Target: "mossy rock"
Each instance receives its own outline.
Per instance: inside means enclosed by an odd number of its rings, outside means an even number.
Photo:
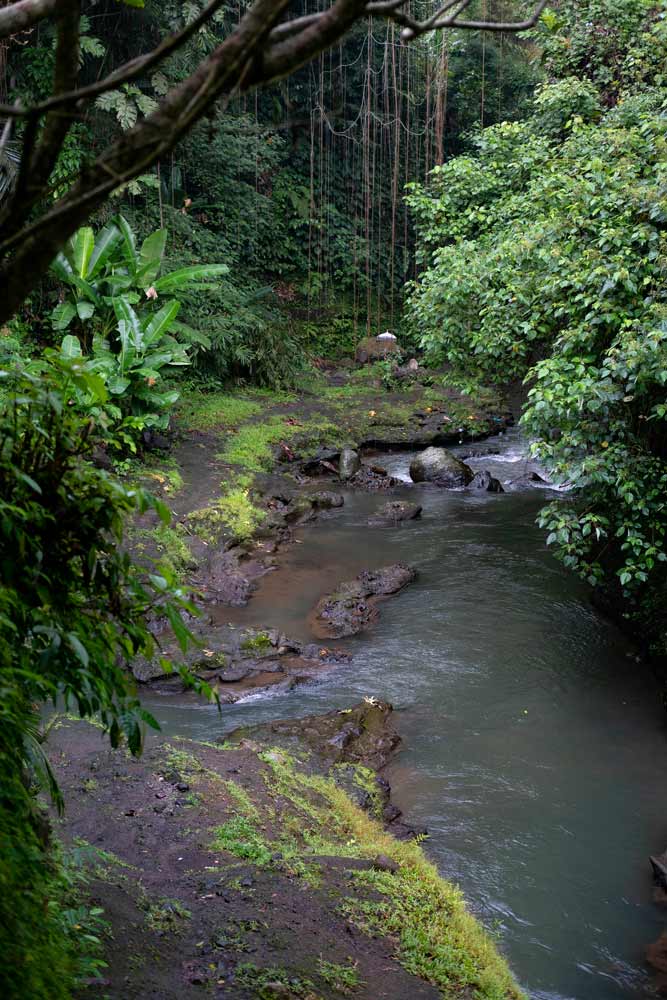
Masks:
[[[367,364],[392,355],[397,355],[401,353],[401,350],[397,340],[393,339],[379,339],[376,337],[368,337],[361,340],[357,346],[355,354],[355,360],[360,364]]]

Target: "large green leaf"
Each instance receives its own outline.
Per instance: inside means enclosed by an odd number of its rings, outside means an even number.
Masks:
[[[144,288],[150,287],[157,278],[161,269],[167,238],[167,229],[159,229],[152,234],[143,242],[140,252],[140,265],[137,274],[137,283]]]
[[[80,319],[84,321],[90,319],[93,315],[95,311],[95,307],[94,303],[83,300],[77,303],[76,310]]]
[[[118,330],[121,343],[120,365],[122,370],[126,371],[136,355],[141,353],[143,346],[143,332],[139,318],[129,302],[123,296],[114,300],[114,310],[118,321]]]
[[[83,227],[77,231],[70,241],[71,255],[71,259],[74,271],[79,277],[83,279],[87,277],[90,260],[95,247],[95,240],[93,228],[87,227]]]
[[[169,329],[180,309],[181,303],[175,300],[170,300],[154,315],[150,319],[145,325],[144,344],[145,348],[147,348],[161,338]]]
[[[97,275],[104,266],[122,238],[122,235],[118,227],[114,222],[109,222],[98,235],[95,244],[89,263],[88,276],[91,279]]]
[[[229,268],[225,265],[193,265],[172,272],[159,278],[154,282],[154,286],[159,293],[173,292],[191,285],[214,277],[229,274]]]
[[[51,320],[54,330],[61,332],[67,329],[71,321],[76,315],[76,310],[74,306],[71,302],[64,302],[55,307],[51,314]]]
[[[122,244],[124,256],[131,274],[135,275],[139,265],[139,260],[136,247],[136,240],[135,235],[131,227],[127,221],[122,215],[118,215],[115,220],[121,232],[123,240]]]
[[[51,268],[60,280],[68,283],[71,281],[72,271],[72,265],[64,253],[59,252],[55,259],[52,261]]]
[[[64,337],[61,344],[61,354],[65,357],[70,359],[82,357],[82,352],[81,345],[78,337],[70,334]]]
[[[207,349],[211,349],[211,341],[209,337],[203,333],[180,321],[177,321],[172,324],[172,329],[180,336],[181,340],[190,345],[195,344],[199,345]]]

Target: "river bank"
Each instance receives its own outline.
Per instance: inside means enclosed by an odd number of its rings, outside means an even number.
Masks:
[[[219,995],[238,997],[436,997],[452,990],[462,997],[510,998],[521,995],[495,945],[466,910],[460,893],[439,877],[418,846],[419,832],[403,824],[382,774],[400,740],[390,723],[391,708],[368,697],[359,705],[292,722],[252,728],[217,740],[172,739],[149,745],[140,762],[100,747],[98,731],[60,719],[50,737],[50,752],[69,808],[59,836],[90,851],[92,903],[101,905],[109,925],[104,950],[109,972],[91,989],[112,997]],[[350,494],[361,491],[383,506],[399,482],[374,460],[379,448],[402,449],[479,439],[511,422],[511,414],[493,392],[477,402],[425,379],[386,391],[376,371],[365,369],[358,380],[341,372],[318,382],[317,393],[303,398],[223,393],[185,402],[172,452],[139,473],[172,507],[175,522],[168,530],[146,520],[132,529],[132,545],[147,558],[154,557],[195,591],[203,616],[191,625],[200,642],[187,665],[217,687],[223,707],[271,689],[290,690],[351,659],[337,643],[290,638],[278,628],[239,627],[226,619],[246,606],[256,586],[270,574],[290,589],[285,555],[298,546],[297,531],[316,519],[334,518]],[[412,580],[412,572],[389,566],[385,573],[360,575],[371,609],[366,617],[355,612],[352,633],[375,623],[379,602]],[[187,697],[180,679],[149,662],[134,665],[138,684],[164,705]],[[395,503],[377,519],[376,531],[419,513]],[[340,452],[354,448],[354,469],[340,478]]]
[[[391,723],[391,706],[369,701],[343,711],[238,730],[215,743],[178,739],[149,746],[140,760],[109,750],[95,727],[65,719],[56,721],[49,739],[51,759],[69,808],[58,835],[87,857],[90,902],[104,909],[106,971],[86,992],[107,997],[167,1000],[203,996],[239,998],[329,1000],[350,994],[363,1000],[436,1000],[440,995],[515,1000],[522,996],[490,938],[466,911],[460,892],[442,880],[415,841],[416,831],[403,824],[380,773],[401,741]]]

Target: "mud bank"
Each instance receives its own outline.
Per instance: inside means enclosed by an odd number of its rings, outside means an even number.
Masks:
[[[50,754],[69,807],[58,834],[88,852],[93,902],[104,908],[108,929],[104,944],[107,967],[103,980],[90,986],[85,994],[120,999],[211,997],[330,1000],[349,994],[364,1000],[456,997],[515,998],[522,996],[490,939],[464,908],[460,892],[441,879],[392,804],[387,783],[379,773],[401,742],[392,726],[390,705],[366,702],[345,711],[235,731],[222,743],[160,742],[148,748],[140,760],[109,750],[97,728],[63,719],[51,730]]]

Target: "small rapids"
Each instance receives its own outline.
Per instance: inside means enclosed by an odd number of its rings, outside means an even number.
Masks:
[[[218,715],[212,707],[154,695],[149,704],[168,734],[211,739],[240,724],[325,711],[372,695],[393,701],[404,746],[389,773],[395,800],[412,822],[429,827],[426,849],[446,877],[460,885],[475,913],[495,932],[527,994],[539,1000],[626,1000],[654,995],[643,961],[644,948],[663,931],[661,912],[652,904],[648,855],[664,849],[667,833],[657,765],[665,753],[664,717],[648,671],[637,664],[631,647],[616,627],[592,609],[586,589],[554,561],[534,520],[542,504],[557,493],[545,485],[495,494],[408,486],[410,453],[395,453],[377,459],[401,483],[394,493],[423,503],[422,519],[393,528],[369,527],[368,520],[387,495],[347,494],[345,508],[299,531],[298,540],[281,558],[281,571],[267,576],[247,608],[228,613],[233,624],[278,627],[297,638],[309,639],[306,617],[320,595],[366,568],[404,560],[419,569],[419,581],[383,605],[375,630],[341,644],[353,654],[353,661],[323,673],[321,681],[289,692],[253,696]],[[530,460],[516,431],[482,443],[455,449],[476,470],[487,469],[504,484],[539,469]]]

